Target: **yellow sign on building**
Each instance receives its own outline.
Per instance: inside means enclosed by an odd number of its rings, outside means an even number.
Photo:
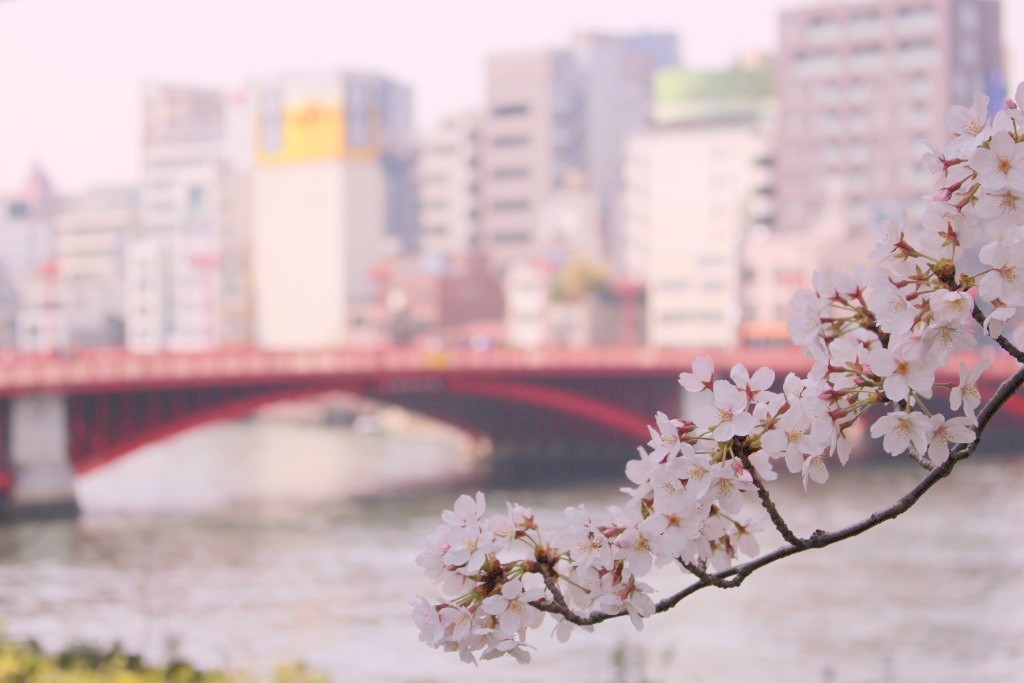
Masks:
[[[319,93],[290,91],[285,87],[269,87],[263,89],[257,101],[255,136],[255,160],[260,165],[275,165],[324,160],[372,161],[378,158],[379,152],[374,135],[362,134],[353,141],[354,125],[360,132],[373,129],[372,108],[360,107],[358,111],[348,111],[337,94],[330,92]]]

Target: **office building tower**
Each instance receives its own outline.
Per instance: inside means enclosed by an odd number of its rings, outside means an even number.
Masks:
[[[773,118],[771,72],[766,68],[709,73],[678,70],[660,71],[655,82],[655,106],[661,126],[629,140],[625,174],[625,217],[628,273],[645,285],[646,335],[649,344],[661,347],[732,347],[741,343],[742,243],[750,231],[770,221],[770,143]]]
[[[996,0],[875,0],[869,1],[812,4],[782,13],[778,77],[780,120],[778,152],[778,230],[803,234],[825,228],[853,238],[871,237],[879,220],[919,207],[932,179],[920,164],[924,139],[942,145],[949,135],[942,118],[951,104],[969,104],[975,90],[990,94],[992,107],[1000,107],[1005,92],[1000,40],[1000,6]],[[822,226],[831,217],[841,222],[836,226]]]
[[[477,244],[479,227],[480,168],[480,115],[474,111],[447,116],[419,141],[416,158],[416,177],[419,205],[420,248],[423,253],[448,259],[467,252]]]
[[[411,166],[398,172],[399,164],[390,162],[392,151],[402,151],[410,144],[410,97],[406,87],[377,74],[336,72],[306,72],[262,81],[254,87],[256,122],[252,204],[254,286],[256,294],[256,342],[267,348],[286,348],[351,344],[367,337],[372,326],[366,312],[379,300],[370,271],[382,258],[399,247],[395,229],[388,226],[397,202],[406,209],[405,172],[411,182]]]
[[[56,271],[63,292],[69,344],[76,348],[87,346],[121,346],[124,342],[124,319],[125,257],[129,243],[136,238],[138,229],[138,193],[133,187],[105,187],[92,190],[64,198],[54,217]]]
[[[161,85],[146,87],[143,96],[142,164],[139,207],[140,236],[128,247],[126,291],[126,345],[135,351],[196,350],[248,342],[249,338],[248,252],[249,248],[248,182],[244,153],[237,148],[247,129],[246,98],[208,89]],[[154,281],[169,282],[167,294],[156,299],[145,288]],[[131,262],[169,269],[164,273],[146,273],[130,266]],[[158,312],[147,307],[158,304],[167,308]]]

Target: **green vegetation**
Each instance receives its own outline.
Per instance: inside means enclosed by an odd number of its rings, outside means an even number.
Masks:
[[[125,653],[116,645],[107,651],[85,646],[70,647],[54,655],[47,655],[35,642],[19,643],[0,637],[0,680],[4,683],[244,683],[257,680],[254,676],[238,672],[228,673],[212,671],[203,672],[182,661],[172,661],[164,667],[147,666],[138,656]],[[326,676],[312,673],[302,664],[278,666],[273,677],[274,683],[329,683]]]

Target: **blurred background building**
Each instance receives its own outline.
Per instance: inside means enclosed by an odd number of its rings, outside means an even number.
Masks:
[[[187,86],[151,85],[143,91],[139,219],[139,232],[128,248],[125,267],[125,334],[127,347],[137,351],[200,350],[249,342],[250,333],[249,249],[250,245],[248,173],[246,157],[240,146],[248,127],[245,98],[218,91]]]
[[[789,296],[817,270],[848,267],[865,255],[882,219],[919,211],[930,180],[919,162],[924,140],[944,140],[943,113],[982,90],[998,108],[1006,92],[997,0],[856,0],[842,3],[806,2],[779,15],[779,54],[742,53],[727,70],[695,70],[679,62],[679,38],[671,32],[578,33],[557,46],[499,52],[485,60],[480,106],[453,111],[420,133],[413,129],[413,88],[377,72],[328,68],[262,76],[229,91],[183,84],[149,84],[142,89],[138,186],[100,187],[63,197],[37,168],[23,186],[0,194],[0,345],[46,352],[122,344],[135,351],[190,351],[249,344],[274,349],[372,344],[570,345],[621,344],[691,347],[784,344]]]
[[[410,192],[414,185],[411,157],[411,94],[405,86],[377,74],[346,72],[310,72],[261,81],[254,86],[256,123],[253,183],[253,271],[256,296],[256,343],[269,348],[341,345],[375,340],[378,330],[373,325],[376,295],[371,275],[373,266],[396,249],[395,241],[413,242],[416,232],[407,222],[415,219]]]

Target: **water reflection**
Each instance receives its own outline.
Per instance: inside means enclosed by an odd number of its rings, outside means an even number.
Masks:
[[[1018,521],[1023,513],[1024,457],[969,461],[904,518],[847,543],[767,568],[736,591],[704,591],[671,613],[650,620],[644,634],[636,635],[625,620],[560,645],[538,632],[536,663],[526,670],[512,662],[489,662],[478,670],[418,644],[405,602],[414,594],[435,595],[412,560],[451,494],[409,494],[416,482],[457,479],[471,471],[471,462],[449,435],[370,437],[319,426],[252,422],[216,426],[155,447],[82,479],[78,490],[85,514],[78,522],[23,524],[0,529],[0,608],[11,636],[38,639],[50,648],[78,640],[107,645],[116,640],[157,660],[175,651],[204,665],[266,672],[276,662],[300,658],[344,681],[494,681],[641,680],[641,667],[648,681],[906,681],[1013,680],[1024,667],[1024,531]],[[912,484],[917,471],[889,461],[835,472],[828,488],[803,493],[797,480],[782,482],[777,497],[801,531],[839,526],[885,504]],[[581,502],[594,506],[622,501],[615,482],[604,486],[490,493],[492,506],[510,496],[537,509],[542,519],[558,525],[563,505]],[[685,578],[668,567],[649,582],[668,591]]]

